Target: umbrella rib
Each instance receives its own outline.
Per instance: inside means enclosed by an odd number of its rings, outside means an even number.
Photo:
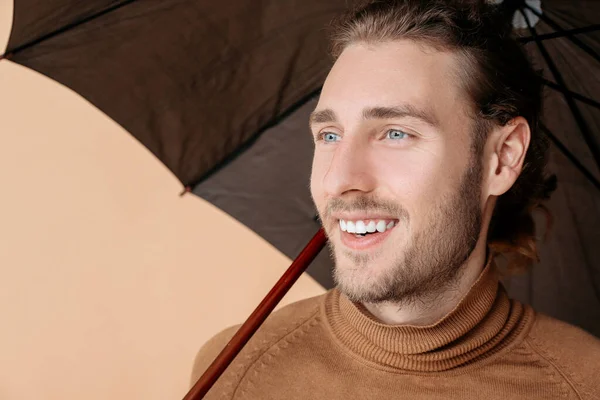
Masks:
[[[560,32],[556,32],[545,34],[538,35],[538,40],[545,40],[557,38],[568,37],[573,36],[579,34],[592,32],[600,30],[600,24],[596,24],[585,27],[566,30],[561,30]],[[536,40],[531,36],[524,37],[518,38],[518,41],[524,44]]]
[[[581,163],[555,135],[544,124],[540,122],[540,127],[543,132],[548,136],[553,143],[574,165],[600,192],[600,181]]]
[[[121,3],[119,3],[100,12],[89,16],[77,21],[72,22],[59,29],[56,30],[49,33],[6,52],[5,54],[0,55],[0,60],[4,58],[9,59],[13,57],[17,53],[63,33],[71,29],[95,19],[132,3],[137,0],[126,0]]]
[[[575,99],[580,101],[589,105],[600,109],[600,102],[589,98],[578,93],[564,88],[549,80],[542,78],[542,83],[555,90],[564,93],[566,92]]]
[[[592,57],[597,61],[600,62],[600,55],[595,51],[579,39],[578,37],[567,35],[564,37],[573,43]],[[566,30],[548,16],[539,12],[526,3],[524,3],[525,7],[526,7],[532,12],[558,32],[563,33],[568,32]],[[533,40],[538,41],[535,37]]]
[[[560,87],[565,89],[562,93],[584,138],[585,141],[590,150],[599,169],[600,169],[600,146],[595,141],[580,111],[573,98],[570,94],[564,80],[543,44],[542,42],[537,40],[537,31],[532,27],[528,17],[522,8],[519,9],[526,22],[532,36],[536,38],[535,42],[539,50],[546,62],[555,80]]]
[[[322,86],[319,86],[317,89],[311,92],[292,105],[277,117],[272,120],[261,128],[240,146],[235,151],[192,182],[186,183],[184,181],[184,189],[183,193],[190,192],[199,184],[231,162],[250,147],[265,131],[281,122],[282,121],[320,93]]]

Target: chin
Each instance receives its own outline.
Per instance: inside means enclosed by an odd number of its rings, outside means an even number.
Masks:
[[[353,252],[334,250],[334,258],[335,262],[334,275],[334,280],[338,289],[348,297],[351,301],[358,302],[373,302],[387,295],[393,285],[394,267],[397,263],[380,253],[373,253]]]

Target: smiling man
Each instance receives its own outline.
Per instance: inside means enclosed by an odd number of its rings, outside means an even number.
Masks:
[[[489,142],[485,193],[481,157],[475,155],[471,145],[474,130],[467,97],[458,77],[461,61],[453,52],[425,51],[419,43],[409,40],[394,40],[376,44],[368,41],[347,43],[327,79],[316,110],[310,118],[316,145],[311,183],[312,193],[334,251],[335,263],[335,279],[339,290],[354,302],[360,302],[381,321],[389,323],[432,323],[451,309],[480,273],[486,257],[486,232],[482,231],[482,219],[493,208],[492,197],[502,194],[513,184],[521,169],[529,139],[527,122],[521,117],[503,129],[498,129],[493,139],[504,144]],[[428,308],[435,303],[435,313],[416,306],[415,299]]]
[[[521,268],[538,260],[532,211],[549,195],[554,181],[543,174],[548,143],[536,128],[541,106],[540,86],[536,76],[517,44],[504,33],[495,8],[480,1],[375,1],[357,9],[338,24],[333,39],[334,63],[309,123],[315,144],[310,190],[332,247],[336,288],[320,296],[290,305],[272,314],[209,393],[210,399],[513,399],[600,399],[600,341],[579,329],[535,312],[529,307],[508,298],[499,280],[495,257],[504,254],[510,268]],[[234,326],[213,337],[198,353],[193,375],[194,383],[240,326]]]

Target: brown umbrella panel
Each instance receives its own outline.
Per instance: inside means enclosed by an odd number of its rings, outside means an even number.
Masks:
[[[543,312],[580,326],[600,337],[600,101],[600,6],[600,1],[579,1],[543,0],[540,10],[527,1],[515,12],[525,20],[526,27],[517,31],[535,66],[541,70],[545,85],[545,103],[541,128],[549,137],[552,144],[549,169],[557,175],[559,186],[548,203],[554,217],[554,225],[547,240],[542,246],[541,263],[529,271],[526,276],[508,281],[512,294]]]
[[[346,2],[341,0],[324,2],[315,0],[214,2],[209,0],[141,1],[119,1],[15,0],[14,23],[6,53],[7,58],[41,73],[74,90],[125,128],[163,162],[185,186],[193,186],[255,137],[271,122],[314,93],[322,83],[331,61],[328,56],[325,25],[345,8]]]
[[[149,149],[192,191],[232,215],[293,259],[319,228],[308,187],[312,145],[307,127],[308,115],[315,107],[319,89],[331,64],[325,31],[331,19],[347,8],[347,1],[241,1],[217,3],[210,1],[52,1],[16,0],[14,26],[7,52],[11,60],[40,72],[76,91],[120,124]],[[580,326],[600,337],[600,198],[599,145],[600,132],[600,2],[589,0],[566,1],[558,0],[526,1],[506,0],[500,4],[513,23],[522,18],[516,32],[537,67],[541,69],[546,83],[543,128],[552,140],[550,170],[558,176],[558,189],[548,203],[556,222],[546,241],[541,244],[541,263],[522,276],[504,280],[511,295],[548,314]],[[326,288],[332,287],[330,257],[323,251],[307,271]]]
[[[172,171],[189,191],[220,171],[228,171],[232,161],[252,148],[263,132],[278,121],[285,121],[300,106],[305,111],[307,102],[317,94],[331,64],[326,36],[326,25],[347,6],[345,1],[239,1],[220,4],[208,0],[182,1],[90,1],[86,2],[17,0],[14,6],[14,21],[6,55],[11,60],[46,75],[72,89],[124,127]],[[301,194],[302,210],[294,219],[286,218],[285,225],[294,224],[298,230],[276,235],[281,239],[274,244],[287,255],[297,254],[320,226],[313,218],[315,212],[308,196],[306,177],[301,176],[302,182],[293,179],[272,194],[272,201]],[[293,158],[279,152],[288,163],[272,170],[306,171],[310,162],[311,148],[307,133]],[[323,282],[331,286],[326,253],[310,269]],[[213,196],[224,196],[242,194],[245,177],[238,175],[238,188],[228,188],[229,181],[217,178],[223,186]],[[263,222],[269,219],[282,230],[284,226],[275,221],[277,213],[257,214]],[[258,189],[254,196],[243,200],[251,207],[266,193]],[[297,137],[288,137],[289,149],[296,147]],[[261,229],[249,221],[243,222],[261,234]],[[290,216],[296,212],[294,204],[289,204]],[[257,169],[254,176],[258,177],[265,172]],[[271,203],[264,202],[262,211]]]

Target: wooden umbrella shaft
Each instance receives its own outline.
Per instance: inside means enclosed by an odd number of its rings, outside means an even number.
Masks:
[[[327,240],[322,227],[302,251],[287,270],[229,342],[182,400],[201,400],[233,360],[293,285],[324,246]]]

